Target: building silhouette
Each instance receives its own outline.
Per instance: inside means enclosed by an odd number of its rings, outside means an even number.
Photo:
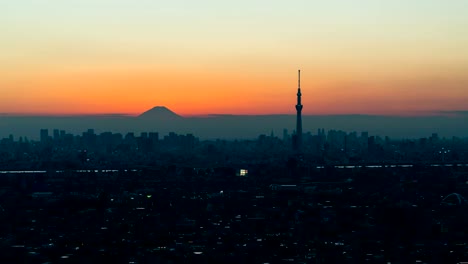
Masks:
[[[296,129],[296,131],[293,142],[294,149],[297,153],[301,152],[302,146],[302,138],[303,134],[302,129],[302,118],[301,113],[303,106],[301,103],[301,98],[300,77],[300,70],[298,70],[298,84],[297,99],[297,103],[295,107],[297,112]]]
[[[49,139],[48,129],[41,129],[40,132],[40,139],[41,143],[45,144],[46,143],[50,140]]]

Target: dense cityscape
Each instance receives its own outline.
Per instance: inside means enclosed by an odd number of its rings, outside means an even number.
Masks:
[[[286,128],[280,137],[272,133],[248,140],[201,140],[192,134],[179,135],[173,132],[163,136],[156,132],[122,134],[110,132],[97,133],[91,128],[78,136],[59,129],[38,130],[40,141],[12,136],[0,140],[0,262],[5,263],[299,263],[457,263],[468,260],[466,236],[468,181],[468,138],[440,138],[436,133],[420,139],[394,139],[363,133],[318,129],[316,133],[302,132],[301,109],[301,92],[299,87],[296,128],[291,135]]]
[[[49,262],[80,263],[111,261],[119,263],[239,262],[258,263],[325,263],[345,261],[351,263],[403,263],[419,261],[423,263],[456,263],[467,258],[465,241],[466,201],[463,197],[468,192],[467,139],[439,139],[436,134],[417,140],[394,140],[361,134],[318,130],[318,134],[304,133],[302,154],[297,155],[293,147],[293,137],[285,133],[281,139],[273,135],[261,135],[255,140],[228,141],[224,140],[201,141],[194,136],[171,133],[159,139],[158,132],[122,135],[105,132],[98,135],[91,129],[80,135],[72,135],[55,129],[50,136],[46,128],[40,131],[40,142],[11,137],[1,140],[1,217],[3,224],[0,230],[2,255],[6,262],[41,263]]]
[[[13,135],[0,140],[0,165],[5,170],[83,169],[132,168],[173,164],[182,166],[209,167],[236,167],[255,164],[284,164],[292,157],[300,160],[302,166],[328,165],[388,164],[415,164],[462,163],[468,160],[468,138],[439,138],[436,132],[428,137],[417,139],[395,140],[385,137],[370,135],[366,132],[360,133],[319,129],[315,135],[309,132],[303,134],[301,154],[297,155],[293,148],[294,144],[294,135],[289,135],[286,128],[281,137],[271,135],[259,135],[257,139],[243,140],[202,140],[191,134],[182,135],[172,132],[161,137],[157,132],[142,133],[138,135],[131,133],[124,134],[108,132],[97,134],[91,128],[79,135],[74,135],[55,128],[50,136],[48,128],[40,131],[40,140],[36,141],[21,137],[16,140]]]

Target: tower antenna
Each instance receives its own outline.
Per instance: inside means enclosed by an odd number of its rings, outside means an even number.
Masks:
[[[298,87],[300,90],[300,68],[298,71]]]
[[[302,141],[302,121],[301,112],[303,108],[303,106],[301,103],[301,98],[300,79],[300,70],[298,70],[298,82],[297,99],[297,103],[295,107],[297,112],[296,127],[296,134],[294,147],[297,153],[301,153]]]

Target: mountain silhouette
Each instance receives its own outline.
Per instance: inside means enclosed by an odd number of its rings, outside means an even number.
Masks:
[[[178,115],[166,107],[162,106],[157,106],[145,112],[138,116],[140,118],[147,118],[163,120],[177,119],[181,119],[182,117]]]

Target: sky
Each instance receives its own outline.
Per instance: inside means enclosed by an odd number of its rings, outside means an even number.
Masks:
[[[326,0],[238,0],[234,1],[210,0],[138,0],[0,0],[0,113],[57,115],[122,113],[139,114],[155,106],[166,106],[180,115],[228,114],[295,114],[297,70],[301,69],[303,114],[344,114],[425,115],[440,111],[467,110],[468,90],[468,0]]]

